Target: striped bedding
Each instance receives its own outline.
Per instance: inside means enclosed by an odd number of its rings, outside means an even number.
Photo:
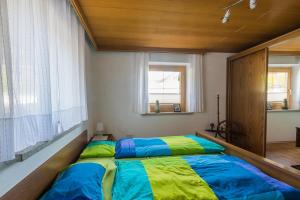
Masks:
[[[224,148],[222,146],[208,140],[192,135],[185,136],[173,136],[163,137],[141,138],[127,138],[119,140],[116,145],[116,153],[115,158],[131,158],[140,157],[138,158],[147,157],[164,156],[179,155],[200,154],[204,154],[219,153],[224,151]]]
[[[224,148],[216,143],[191,135],[185,136],[177,136],[153,138],[135,138],[119,140],[116,145],[116,157],[123,159],[105,158],[98,158],[99,154],[106,150],[106,146],[99,152],[94,147],[94,145],[108,145],[102,142],[90,144],[85,150],[86,155],[95,156],[95,158],[84,158],[69,167],[60,174],[51,188],[43,195],[42,200],[62,199],[71,200],[83,199],[96,200],[145,200],[160,199],[171,200],[175,199],[182,200],[186,199],[213,200],[219,199],[238,200],[246,199],[253,200],[300,200],[300,190],[290,186],[267,175],[252,165],[236,157],[223,154]],[[106,153],[102,156],[108,156]]]
[[[221,199],[240,200],[238,199],[273,200],[296,200],[300,199],[300,191],[294,188],[272,178],[263,173],[258,169],[244,161],[235,157],[227,155],[199,155],[195,156],[180,156],[153,158],[138,160],[116,160],[117,170],[113,191],[113,200],[121,200],[141,199],[145,200],[160,199],[208,199],[210,200]]]

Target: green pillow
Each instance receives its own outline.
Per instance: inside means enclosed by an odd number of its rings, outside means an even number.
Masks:
[[[89,158],[106,157],[114,157],[115,153],[115,142],[113,141],[93,141],[89,143],[83,151],[80,156],[80,158]]]

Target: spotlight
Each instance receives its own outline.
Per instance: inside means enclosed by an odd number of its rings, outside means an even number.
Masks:
[[[256,8],[256,0],[249,0],[249,8],[252,10]]]
[[[228,22],[229,21],[230,13],[231,15],[230,9],[227,9],[223,18],[222,21],[223,24]]]

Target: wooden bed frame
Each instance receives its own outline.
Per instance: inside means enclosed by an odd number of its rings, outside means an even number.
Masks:
[[[250,163],[260,169],[267,174],[273,177],[274,178],[286,183],[299,189],[300,189],[300,171],[290,167],[284,166],[269,159],[262,157],[243,149],[233,145],[209,135],[206,133],[202,133],[196,132],[196,135],[207,139],[217,143],[225,147],[226,148],[225,153],[231,155],[238,157]]]
[[[31,173],[9,191],[5,195],[0,198],[2,200],[17,200],[21,199],[28,200],[34,200],[39,198],[51,185],[60,171],[61,171],[70,164],[77,160],[81,152],[87,143],[87,132],[86,130],[83,132],[68,144],[51,157],[39,167]]]
[[[87,131],[85,131],[76,138],[66,146],[50,158],[38,168],[30,174],[3,196],[1,200],[23,199],[30,200],[38,199],[51,185],[55,179],[58,173],[70,164],[76,161],[81,152],[85,146],[87,142]],[[236,156],[252,164],[260,169],[267,174],[279,180],[297,188],[300,189],[300,173],[298,170],[288,167],[279,164],[250,152],[211,136],[206,133],[198,133],[197,131],[196,135],[218,143],[226,148],[225,152],[227,154]]]

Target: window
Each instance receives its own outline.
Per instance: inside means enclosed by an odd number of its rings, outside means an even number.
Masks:
[[[173,104],[180,104],[181,111],[186,112],[186,66],[169,66],[165,65],[161,66],[157,65],[150,65],[149,68],[148,85],[149,107],[150,112],[155,112],[155,106],[157,99],[160,104],[160,112],[173,112]]]
[[[284,99],[287,99],[288,103],[288,105],[291,105],[291,68],[269,68],[268,77],[268,102],[272,102],[272,109],[280,109],[283,105]]]
[[[153,54],[144,52],[139,52],[134,54],[133,79],[132,78],[134,89],[133,91],[134,99],[132,100],[134,112],[143,115],[155,111],[155,102],[157,99],[160,103],[160,112],[174,112],[173,105],[179,103],[181,111],[190,113],[203,111],[203,56],[194,54],[184,54],[176,56],[164,53],[157,53]]]
[[[86,99],[85,90],[84,57],[84,52],[83,48],[85,44],[84,31],[79,21],[68,0],[56,1],[41,1],[29,0],[20,2],[19,0],[6,0],[0,2],[1,13],[0,18],[0,119],[0,162],[15,159],[15,154],[41,142],[53,140],[58,135],[81,123],[87,119]]]

